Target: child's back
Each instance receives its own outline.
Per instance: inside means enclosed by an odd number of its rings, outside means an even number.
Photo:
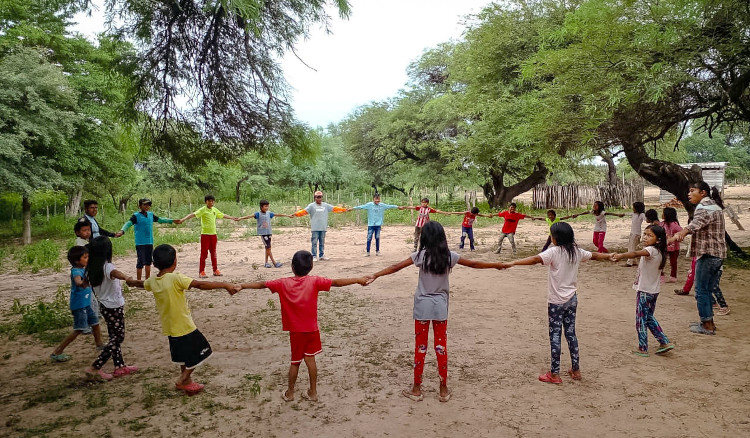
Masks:
[[[449,270],[456,265],[460,257],[458,253],[451,251],[446,253],[444,257],[449,258],[448,270],[442,274],[436,274],[425,269],[425,258],[428,251],[423,250],[412,253],[411,257],[415,266],[419,268],[419,276],[417,286],[414,297],[414,308],[413,312],[415,320],[437,320],[442,321],[447,319],[448,315],[449,291]]]
[[[592,253],[581,248],[576,247],[575,260],[571,260],[570,254],[565,251],[562,246],[554,246],[539,254],[542,259],[544,265],[549,266],[548,283],[548,302],[554,304],[562,304],[567,302],[577,292],[577,280],[579,267],[582,262],[592,259]]]
[[[144,281],[144,288],[153,293],[156,304],[157,310],[160,316],[163,334],[174,337],[183,336],[194,331],[196,327],[192,318],[185,291],[190,288],[190,285],[193,279],[185,275],[174,272],[170,272],[159,276],[154,276]]]
[[[319,330],[317,316],[317,303],[319,291],[329,291],[332,284],[332,279],[317,276],[305,275],[277,279],[265,282],[265,286],[274,293],[278,293],[281,305],[283,331],[298,332],[313,332]]]

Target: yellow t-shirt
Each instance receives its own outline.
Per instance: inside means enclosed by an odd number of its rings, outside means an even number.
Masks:
[[[205,206],[203,206],[194,213],[195,217],[199,218],[201,221],[201,234],[212,235],[216,235],[216,219],[222,219],[224,216],[224,214],[214,207],[209,209]]]
[[[186,335],[196,330],[187,301],[185,292],[190,286],[193,279],[182,274],[171,272],[160,277],[156,276],[151,277],[144,282],[144,287],[147,291],[151,291],[154,296],[157,310],[160,316],[163,334],[168,336],[177,337]]]

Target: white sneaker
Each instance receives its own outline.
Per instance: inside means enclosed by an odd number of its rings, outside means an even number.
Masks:
[[[330,258],[323,256],[321,256],[320,259],[321,261],[325,261],[330,260]]]
[[[370,252],[366,252],[365,257],[370,257]]]
[[[317,262],[318,260],[319,259],[315,256],[313,256],[313,262]]]
[[[381,255],[380,251],[376,251],[376,256],[381,256]]]

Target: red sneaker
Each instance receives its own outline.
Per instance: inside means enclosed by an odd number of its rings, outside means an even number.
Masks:
[[[208,278],[208,277],[205,272],[206,271],[200,271],[199,276],[201,278]]]
[[[213,273],[214,276],[222,276],[223,274],[217,269],[218,270],[214,270]]]
[[[561,384],[563,383],[562,379],[558,376],[557,377],[553,376],[551,372],[547,372],[546,374],[543,374],[539,376],[539,380],[546,383]]]
[[[183,385],[177,384],[175,385],[178,390],[184,391],[187,395],[191,396],[196,394],[200,392],[204,389],[204,385],[193,381],[187,384]]]

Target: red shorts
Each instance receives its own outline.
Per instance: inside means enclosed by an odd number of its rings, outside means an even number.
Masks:
[[[321,352],[322,348],[319,331],[313,332],[290,332],[291,354],[291,364],[298,364],[302,362],[305,356],[314,356]]]

